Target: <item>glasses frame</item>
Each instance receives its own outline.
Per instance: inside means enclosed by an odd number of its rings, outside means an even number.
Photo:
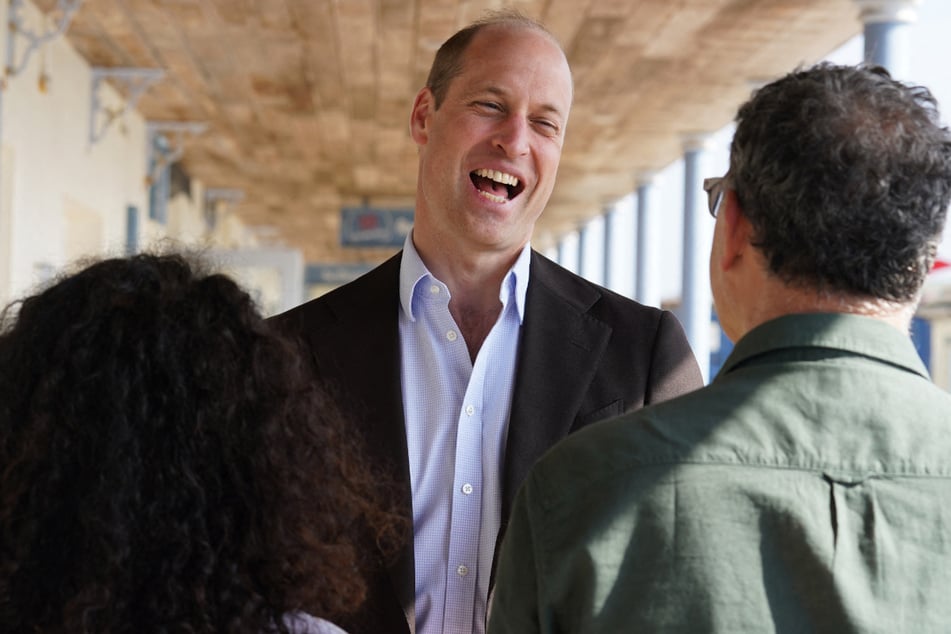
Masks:
[[[716,177],[705,178],[703,182],[703,189],[706,193],[708,198],[708,211],[713,218],[716,218],[723,200],[728,181],[726,176]]]

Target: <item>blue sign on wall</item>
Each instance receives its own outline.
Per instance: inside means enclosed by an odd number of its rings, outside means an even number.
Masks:
[[[401,247],[412,227],[414,214],[413,209],[384,209],[368,207],[355,207],[341,209],[341,245],[359,247]]]
[[[341,285],[351,281],[371,270],[372,266],[368,264],[311,264],[306,267],[305,276],[305,284],[310,285],[324,284],[331,285]]]

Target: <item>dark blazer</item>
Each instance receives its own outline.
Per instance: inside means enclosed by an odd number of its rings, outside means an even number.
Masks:
[[[502,537],[516,491],[535,460],[564,436],[590,423],[688,392],[702,385],[701,374],[680,325],[672,313],[644,306],[587,281],[532,251],[524,319],[522,325],[502,481]],[[373,458],[395,476],[402,489],[405,516],[412,518],[410,481],[400,377],[399,308],[399,253],[359,279],[272,319],[282,330],[297,337],[312,354],[319,376],[340,395],[345,413],[356,422]],[[337,619],[350,634],[392,634],[415,631],[413,545],[411,538],[395,562],[378,568],[362,611],[351,619]]]

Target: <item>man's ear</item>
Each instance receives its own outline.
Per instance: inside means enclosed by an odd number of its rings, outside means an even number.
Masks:
[[[719,213],[720,222],[722,223],[723,241],[720,262],[720,267],[724,270],[728,270],[738,263],[752,246],[750,243],[753,232],[752,225],[743,213],[735,191],[726,188]]]
[[[410,130],[411,136],[417,145],[424,145],[428,142],[430,117],[435,108],[435,99],[433,93],[427,86],[420,90],[415,99],[411,113],[410,122]]]

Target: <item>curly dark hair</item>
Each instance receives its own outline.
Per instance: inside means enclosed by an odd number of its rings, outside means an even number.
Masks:
[[[297,609],[330,619],[357,608],[366,593],[354,536],[371,531],[380,542],[396,546],[404,529],[382,500],[386,494],[328,396],[315,387],[295,347],[261,318],[249,296],[224,275],[203,273],[191,259],[176,255],[141,255],[96,263],[6,310],[0,337],[0,632],[241,632],[284,631],[281,615]]]
[[[765,253],[770,271],[788,283],[899,302],[914,301],[934,260],[951,194],[951,138],[947,128],[940,126],[936,100],[926,88],[898,83],[881,67],[822,65],[795,71],[759,89],[739,111],[731,151],[729,181],[754,229],[754,244]]]
[[[442,103],[452,80],[462,72],[465,59],[464,55],[476,34],[489,27],[519,28],[533,30],[546,35],[557,43],[556,37],[542,24],[512,8],[488,12],[485,17],[454,33],[438,48],[425,85],[433,92],[435,106],[438,110]]]

